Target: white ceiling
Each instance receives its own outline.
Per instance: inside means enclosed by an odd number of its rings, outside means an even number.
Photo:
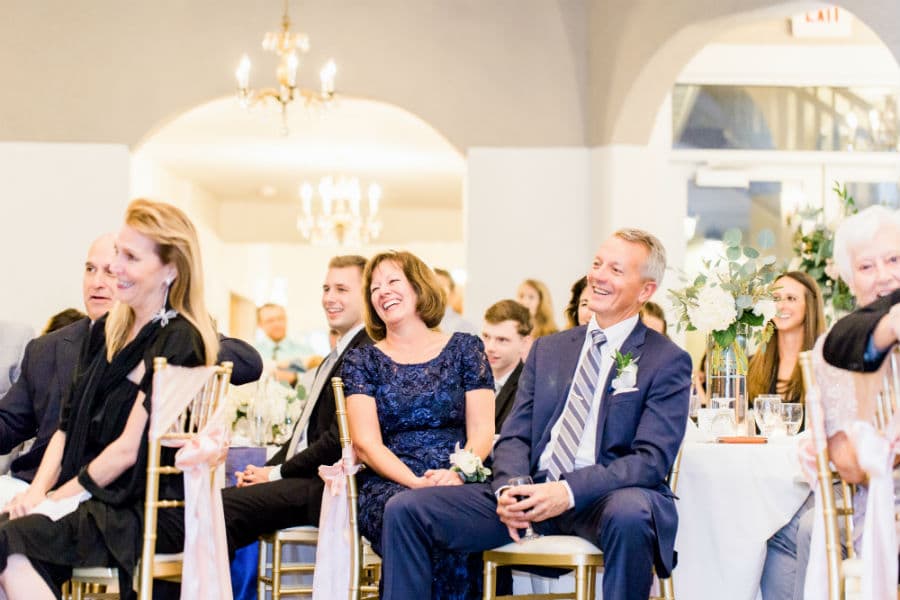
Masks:
[[[362,181],[378,180],[384,190],[384,206],[461,208],[461,185],[464,169],[464,158],[433,128],[407,111],[383,103],[343,97],[327,108],[306,108],[298,101],[288,107],[289,136],[281,135],[281,115],[273,104],[259,105],[248,111],[241,108],[235,98],[225,98],[200,106],[176,118],[150,137],[138,150],[141,154],[174,174],[200,185],[220,201],[248,201],[261,196],[260,190],[264,185],[274,186],[277,192],[266,200],[297,201],[297,187],[306,179],[316,179],[326,174],[359,176]]]

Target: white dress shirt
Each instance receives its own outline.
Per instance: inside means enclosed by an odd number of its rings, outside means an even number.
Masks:
[[[339,360],[353,339],[363,328],[365,324],[359,323],[340,338],[337,343],[335,349],[335,353]],[[286,462],[295,455],[308,447],[308,431],[309,421],[307,420],[298,442],[294,454],[285,457]],[[275,481],[282,478],[281,473],[281,464],[269,470],[268,481]],[[307,402],[314,404],[318,402],[318,398],[324,389],[323,385],[315,398],[311,397],[307,397]],[[321,377],[327,377],[328,373],[324,372],[320,369],[316,374],[316,381]]]
[[[585,424],[585,433],[582,437],[576,452],[574,463],[574,470],[596,464],[596,435],[600,405],[605,389],[606,380],[615,363],[614,355],[632,332],[640,316],[635,315],[609,327],[603,331],[607,338],[601,349],[601,361],[595,390]],[[544,470],[548,468],[551,455],[563,421],[559,417],[552,427],[550,440],[539,458],[539,469]],[[593,315],[586,329],[585,337],[578,361],[573,372],[573,378],[580,368],[592,340],[592,331],[600,329]],[[569,488],[570,506],[574,506],[574,498]]]

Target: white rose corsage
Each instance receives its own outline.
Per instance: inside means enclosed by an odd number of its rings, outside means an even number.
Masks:
[[[621,391],[636,389],[635,387],[638,370],[637,362],[639,357],[633,357],[631,353],[623,355],[617,350],[614,355],[617,370],[616,375],[611,384],[614,390]]]
[[[455,446],[455,451],[448,457],[451,464],[450,470],[458,473],[465,482],[485,482],[492,471],[483,465],[482,460],[476,455],[468,449],[461,449],[458,441]]]

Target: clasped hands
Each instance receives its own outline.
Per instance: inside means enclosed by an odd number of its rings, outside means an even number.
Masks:
[[[514,488],[506,488],[498,497],[497,513],[501,521],[507,526],[510,537],[516,542],[520,541],[519,530],[526,529],[531,523],[543,521],[557,516],[569,509],[570,498],[566,485],[558,481],[518,486]]]
[[[269,474],[272,467],[249,465],[242,471],[234,471],[237,487],[246,487],[252,485],[269,481]]]

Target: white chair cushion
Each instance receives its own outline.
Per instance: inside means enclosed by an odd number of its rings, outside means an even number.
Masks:
[[[114,580],[118,578],[118,572],[116,568],[104,567],[79,567],[72,570],[72,579],[79,580],[89,580],[110,579]]]
[[[155,562],[161,563],[170,562],[183,562],[183,553],[174,553],[172,554],[155,554],[154,557]]]
[[[577,536],[551,535],[517,543],[513,542],[491,550],[496,552],[513,553],[552,554],[601,554],[600,550],[593,544],[586,540]]]

